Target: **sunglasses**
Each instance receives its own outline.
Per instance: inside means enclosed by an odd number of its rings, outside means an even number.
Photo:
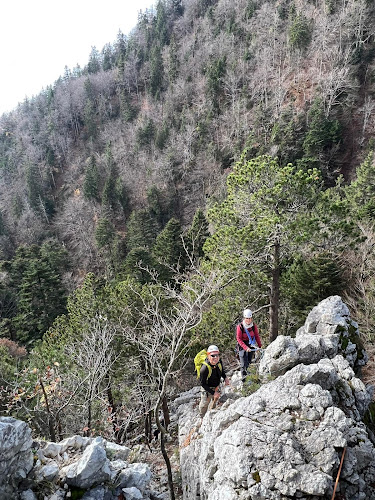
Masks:
[[[219,357],[219,354],[211,354],[210,356],[214,358]]]

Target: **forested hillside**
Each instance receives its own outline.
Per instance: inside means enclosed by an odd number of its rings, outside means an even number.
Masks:
[[[93,48],[86,67],[70,69],[47,89],[0,118],[0,146],[1,344],[0,385],[4,386],[1,409],[30,420],[39,433],[55,438],[85,428],[85,432],[102,432],[120,439],[166,401],[170,383],[176,391],[174,374],[193,351],[213,341],[224,349],[233,345],[233,325],[245,305],[254,309],[263,339],[272,340],[279,334],[293,334],[311,307],[330,294],[343,294],[370,348],[373,340],[375,303],[374,259],[375,175],[374,157],[375,117],[375,7],[371,0],[159,0],[154,8],[140,14],[137,26],[128,37],[121,33],[101,50]],[[141,383],[136,376],[148,374]]]

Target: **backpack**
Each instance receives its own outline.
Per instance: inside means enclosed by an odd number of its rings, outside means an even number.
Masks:
[[[207,366],[208,370],[208,377],[209,379],[212,373],[212,368],[209,363],[206,362],[207,352],[204,348],[202,351],[201,351],[195,356],[194,361],[195,369],[197,373],[197,377],[199,380],[200,375],[200,371],[201,367],[203,364]],[[222,365],[220,361],[217,365],[220,371],[221,373],[222,371]]]

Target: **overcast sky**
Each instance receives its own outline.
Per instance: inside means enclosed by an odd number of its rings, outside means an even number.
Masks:
[[[93,45],[100,51],[106,43],[113,43],[116,39],[119,29],[127,35],[136,25],[139,11],[151,7],[157,0],[66,0],[62,1],[50,0],[4,0],[1,5],[0,26],[0,62],[1,68],[0,91],[0,114],[16,108],[18,103],[23,101],[26,96],[31,97],[38,94],[43,88],[54,83],[64,72],[65,65],[72,69],[78,64],[82,67],[87,63]]]

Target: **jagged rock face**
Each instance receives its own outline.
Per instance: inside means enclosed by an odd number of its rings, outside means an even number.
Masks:
[[[32,442],[31,431],[27,424],[11,417],[4,417],[0,419],[0,441],[1,445],[0,452],[0,499],[13,498],[14,492],[17,491],[18,485],[26,476],[30,471],[33,465],[33,453],[31,449]]]
[[[348,499],[362,500],[375,499],[375,451],[373,439],[362,420],[372,398],[372,388],[367,388],[352,370],[359,358],[350,347],[348,359],[337,353],[337,349],[344,351],[349,345],[348,341],[343,349],[339,347],[342,342],[340,338],[354,323],[350,320],[348,310],[339,297],[331,297],[314,309],[295,339],[284,338],[275,340],[276,347],[271,344],[266,351],[271,350],[270,360],[281,360],[279,368],[287,372],[264,385],[252,395],[233,401],[228,400],[223,406],[208,413],[200,424],[195,406],[197,394],[193,391],[176,401],[178,406],[181,467],[184,500],[280,500],[293,498],[314,500],[331,498],[343,450],[346,449],[338,490]],[[288,371],[289,362],[295,366]]]
[[[342,452],[346,446],[346,455],[340,479],[340,487],[348,499],[375,499],[375,490],[371,484],[375,482],[375,448],[361,419],[361,414],[371,398],[362,382],[356,378],[347,361],[339,355],[332,360],[323,360],[313,365],[299,365],[277,379],[263,386],[251,396],[237,400],[227,407],[212,411],[204,417],[201,426],[188,434],[186,426],[180,428],[181,465],[184,499],[189,500],[199,499],[219,500],[258,499],[277,500],[289,498],[314,499],[331,497]],[[185,421],[197,421],[197,412],[186,404],[179,409]]]
[[[349,310],[339,296],[331,296],[319,303],[308,315],[304,325],[296,333],[296,338],[280,336],[266,349],[264,356],[260,363],[259,371],[260,375],[267,375],[278,376],[300,363],[308,364],[316,363],[323,358],[332,358],[341,353],[356,371],[367,363],[368,357],[361,343],[357,323],[350,318]]]
[[[148,465],[143,463],[130,463],[126,461],[130,452],[129,448],[112,443],[101,438],[87,438],[80,436],[72,436],[58,443],[50,442],[32,442],[31,431],[27,424],[13,418],[0,418],[0,499],[37,500],[33,490],[40,490],[46,483],[48,493],[43,496],[44,500],[57,500],[67,498],[71,486],[87,491],[82,498],[86,500],[117,500],[121,495],[126,500],[142,499],[146,500],[163,499],[164,495],[160,495],[150,489],[151,471]],[[31,446],[41,446],[35,452],[36,464]],[[26,478],[25,484],[20,484]]]

